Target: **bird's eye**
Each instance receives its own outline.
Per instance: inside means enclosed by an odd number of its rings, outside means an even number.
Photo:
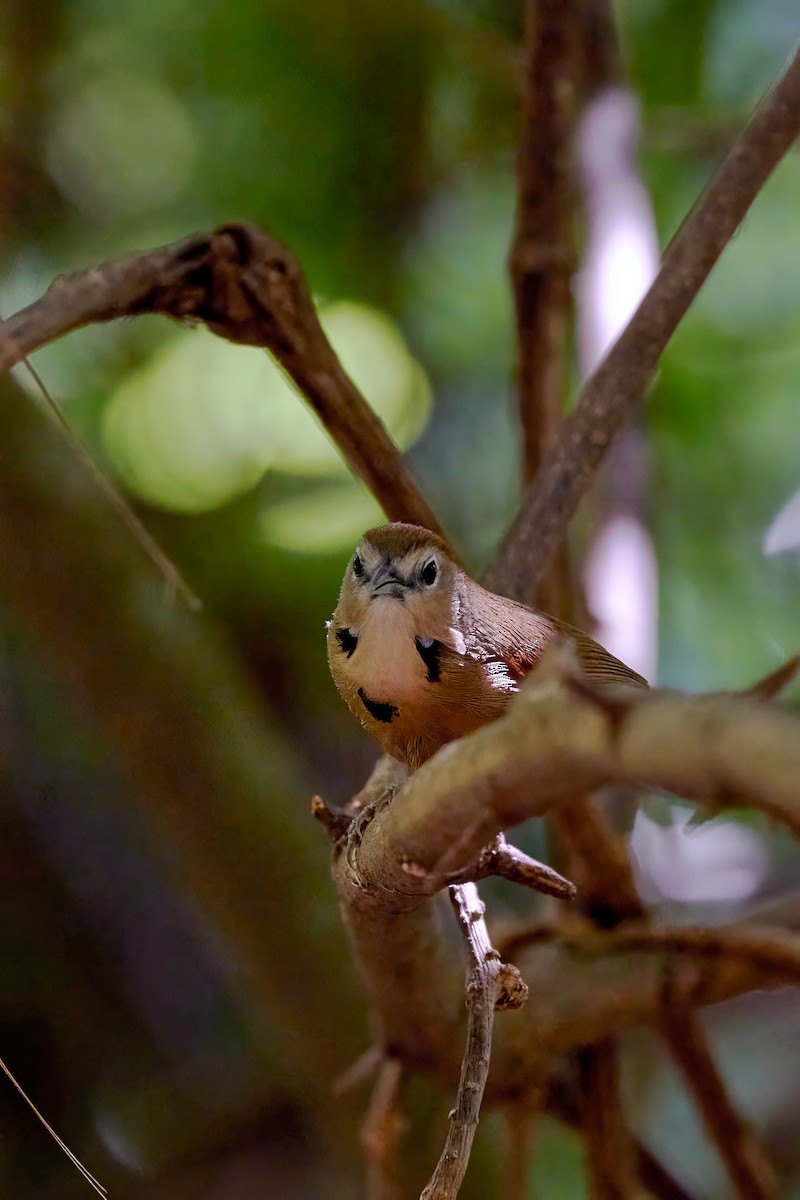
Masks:
[[[426,563],[421,572],[421,579],[426,586],[431,586],[436,582],[437,576],[437,565],[435,560],[431,560]]]
[[[358,554],[355,554],[353,561],[353,571],[355,576],[359,578],[363,576],[364,572],[363,562]]]

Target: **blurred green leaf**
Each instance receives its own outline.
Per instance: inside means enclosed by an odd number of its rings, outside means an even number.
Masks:
[[[348,478],[349,471],[337,449],[275,362],[257,349],[234,346],[201,329],[180,333],[120,385],[108,405],[103,420],[104,444],[125,486],[144,500],[176,512],[202,512],[217,507],[254,486],[268,468],[284,472]],[[321,310],[321,320],[343,364],[402,446],[408,444],[423,428],[431,406],[430,386],[419,364],[411,357],[400,333],[387,317],[365,306],[342,301]]]

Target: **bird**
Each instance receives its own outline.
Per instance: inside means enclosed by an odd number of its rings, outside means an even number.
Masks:
[[[535,668],[547,645],[558,637],[572,642],[587,680],[597,684],[615,683],[647,687],[646,681],[582,631],[546,614],[486,590],[458,566],[442,538],[424,527],[395,521],[366,531],[346,568],[337,605],[327,629],[327,655],[332,678],[348,708],[386,753],[415,770],[443,746],[501,716],[527,673]]]

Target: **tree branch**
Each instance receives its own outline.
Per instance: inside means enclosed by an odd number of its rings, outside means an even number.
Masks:
[[[751,805],[785,824],[800,836],[800,811],[795,782],[800,770],[800,719],[792,713],[744,695],[691,695],[666,690],[619,687],[595,694],[583,683],[578,694],[567,647],[550,650],[502,718],[442,750],[418,770],[374,819],[360,824],[357,838],[349,838],[348,867],[358,875],[360,889],[376,896],[391,894],[394,907],[410,910],[438,888],[445,871],[465,870],[497,832],[611,783],[660,788],[716,807]]]
[[[796,780],[800,774],[800,720],[791,713],[746,696],[693,696],[670,692],[619,689],[610,713],[594,695],[577,694],[557,655],[542,664],[501,719],[441,751],[414,774],[389,803],[363,812],[336,861],[334,875],[362,974],[387,1046],[405,1061],[449,1081],[457,1063],[458,1002],[453,960],[437,923],[436,907],[424,902],[441,883],[441,870],[465,869],[499,830],[547,811],[605,783],[622,782],[663,788],[702,801],[753,805],[780,817],[797,833],[800,827]],[[551,1057],[644,1021],[657,1022],[661,1011],[658,962],[678,949],[669,942],[676,930],[643,943],[651,958],[627,969],[623,963],[631,933],[625,925],[614,931],[617,943],[564,933],[532,943],[517,962],[534,989],[510,1042],[507,1028],[498,1031],[502,1072],[495,1085],[505,1097],[525,1088]],[[692,942],[692,959],[703,957],[699,977],[684,993],[693,1005],[758,985],[755,980],[793,978],[799,961],[795,939],[776,943],[774,935],[756,957],[736,954],[736,941],[723,954]],[[594,973],[595,955],[616,953],[622,955],[610,979]]]
[[[518,192],[514,232],[508,261],[514,292],[517,333],[519,406],[523,441],[523,477],[526,484],[535,476],[542,455],[554,442],[564,403],[564,357],[567,326],[571,305],[571,278],[576,264],[571,222],[574,194],[572,165],[579,52],[575,12],[559,0],[527,0],[525,7],[525,44],[521,130],[517,153]]]
[[[443,535],[434,514],[419,492],[401,455],[385,428],[341,366],[319,322],[305,279],[293,254],[252,224],[225,225],[209,235],[199,235],[163,248],[131,255],[57,279],[40,299],[0,324],[0,369],[7,370],[40,347],[81,326],[148,313],[160,313],[181,321],[202,321],[217,335],[230,341],[264,348],[271,352],[302,393],[353,470],[371,490],[390,519],[419,523]]]
[[[484,918],[485,908],[473,883],[451,886],[449,890],[467,951],[468,965],[466,987],[467,1021],[467,1041],[463,1059],[456,1103],[452,1111],[445,1145],[434,1173],[421,1194],[420,1200],[455,1200],[467,1168],[489,1069],[495,1008],[518,1008],[525,1002],[528,992],[516,969],[503,962],[490,942]]]
[[[698,1200],[681,1185],[674,1178],[645,1146],[633,1138],[632,1145],[637,1173],[642,1187],[657,1200]],[[577,1131],[581,1128],[581,1119],[574,1093],[575,1089],[568,1092],[561,1080],[551,1080],[546,1097],[548,1110],[556,1117]]]
[[[534,483],[527,489],[517,516],[505,538],[489,577],[489,586],[519,600],[532,600],[572,517],[612,441],[650,384],[660,357],[673,332],[772,171],[800,133],[800,54],[798,50],[783,76],[763,100],[668,247],[659,274],[622,334],[583,388],[575,411],[565,420],[555,447],[547,456]]]
[[[491,877],[497,877],[559,899],[574,900],[578,891],[574,884],[547,865],[538,861],[507,842],[504,834],[500,833],[490,844],[482,849],[476,861],[470,864],[466,870],[448,874],[434,882],[452,884],[477,881]],[[413,873],[413,864],[406,864],[406,871]]]
[[[621,1104],[617,1046],[613,1040],[607,1039],[579,1051],[578,1057],[583,1111],[581,1124],[586,1148],[589,1199],[594,1200],[634,1200],[635,1195],[633,1151]]]
[[[665,978],[663,1011],[661,1028],[673,1057],[684,1077],[710,1137],[720,1153],[738,1195],[743,1200],[777,1200],[778,1193],[775,1172],[764,1149],[754,1131],[740,1115],[732,1101],[709,1048],[704,1030],[698,1016],[684,1000],[674,995],[675,968],[668,967]]]

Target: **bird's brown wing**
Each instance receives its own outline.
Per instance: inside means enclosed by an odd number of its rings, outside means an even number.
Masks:
[[[575,645],[582,670],[589,680],[599,683],[616,683],[649,687],[647,681],[639,674],[611,654],[602,646],[582,631],[555,618],[549,617],[559,635],[569,640]]]
[[[611,654],[584,632],[558,619],[487,592],[470,581],[479,592],[466,591],[461,602],[467,607],[465,626],[472,631],[470,650],[477,656],[503,662],[512,679],[518,681],[536,667],[548,643],[562,636],[575,646],[582,670],[591,682],[606,684],[614,683],[648,687],[646,680]]]

